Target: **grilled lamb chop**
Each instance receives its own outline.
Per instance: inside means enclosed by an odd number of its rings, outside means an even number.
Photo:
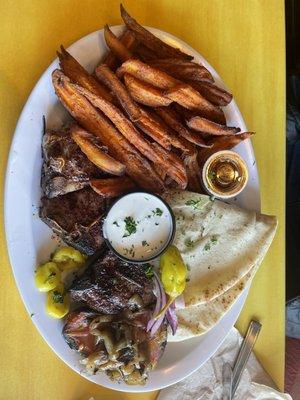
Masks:
[[[40,214],[40,218],[57,234],[68,244],[89,255],[93,254],[96,250],[100,248],[103,243],[102,228],[102,223],[103,217],[108,206],[108,201],[96,193],[89,187],[83,189],[50,199],[46,197],[41,198]]]
[[[154,302],[155,298],[152,291],[152,281],[147,278],[142,266],[125,262],[116,257],[112,252],[108,252],[104,257],[88,268],[84,275],[79,278],[74,282],[69,291],[71,299],[75,302],[80,304],[100,313],[107,314],[118,314],[126,309],[135,311]]]
[[[88,185],[90,179],[104,177],[105,173],[99,169],[92,163],[89,160],[72,139],[69,134],[68,127],[56,131],[47,130],[43,137],[42,147],[44,160],[42,170],[41,186],[46,196],[51,198],[81,189]]]

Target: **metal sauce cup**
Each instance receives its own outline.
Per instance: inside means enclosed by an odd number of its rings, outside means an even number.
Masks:
[[[240,155],[232,151],[224,150],[215,153],[208,158],[203,166],[202,175],[202,184],[204,189],[211,195],[217,198],[224,199],[229,199],[240,194],[245,187],[248,181],[248,170],[245,162]]]

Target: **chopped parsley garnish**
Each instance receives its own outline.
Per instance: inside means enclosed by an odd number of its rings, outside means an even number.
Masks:
[[[117,221],[114,221],[113,224],[117,226],[118,228],[119,226],[119,225]]]
[[[187,245],[185,246],[190,248],[194,246],[194,242],[189,238],[185,239],[184,244]]]
[[[205,244],[204,249],[206,251],[210,250],[211,246],[209,242]]]
[[[223,215],[221,214],[217,217],[220,219],[222,219]]]
[[[52,294],[53,300],[56,303],[63,303],[64,299],[64,298],[63,294],[55,290],[54,290]]]
[[[142,241],[142,246],[145,247],[145,246],[149,246],[148,242],[145,240]]]
[[[211,244],[215,245],[217,243],[218,239],[216,235],[213,235],[210,240],[210,242],[206,243],[204,247],[204,250],[207,251],[211,249]]]
[[[201,203],[201,199],[197,200],[193,199],[188,200],[185,204],[185,205],[193,207],[194,210],[199,209],[200,209]]]
[[[216,235],[213,235],[211,239],[211,241],[214,245],[218,240],[218,239]]]
[[[153,215],[160,216],[162,216],[163,212],[160,208],[157,207],[155,210],[152,210]]]
[[[132,217],[129,216],[124,219],[125,225],[125,232],[123,236],[123,237],[127,237],[131,235],[132,234],[136,233],[136,225],[137,225],[135,221]]]
[[[150,279],[151,278],[152,278],[154,274],[153,270],[153,266],[152,268],[151,264],[145,264],[145,273],[146,277]]]

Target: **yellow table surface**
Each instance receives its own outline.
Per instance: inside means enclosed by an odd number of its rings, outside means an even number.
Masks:
[[[285,155],[285,89],[284,2],[277,0],[185,0],[126,0],[125,6],[142,24],[159,28],[178,36],[200,52],[214,66],[233,93],[249,129],[257,132],[253,140],[260,175],[263,212],[279,216],[279,229],[271,248],[254,280],[248,299],[237,325],[243,333],[251,317],[257,317],[262,323],[263,327],[256,346],[256,354],[279,387],[283,388],[284,356],[284,181]],[[85,35],[102,27],[106,22],[112,25],[121,23],[119,12],[119,1],[91,0],[7,0],[0,2],[0,108],[1,134],[0,151],[1,189],[3,189],[7,157],[16,122],[23,106],[36,81],[53,59],[60,44],[68,45]],[[155,393],[137,395],[114,392],[90,383],[67,367],[50,349],[38,333],[25,310],[14,282],[7,254],[3,223],[3,213],[1,213],[1,235],[0,254],[1,264],[0,325],[1,329],[0,352],[0,399],[86,400],[93,395],[96,400],[113,399],[155,399]],[[3,194],[0,201],[3,210]]]

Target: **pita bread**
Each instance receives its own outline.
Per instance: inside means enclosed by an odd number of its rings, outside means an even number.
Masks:
[[[206,304],[219,297],[231,288],[236,294],[235,286],[249,278],[247,274],[259,266],[269,247],[276,231],[277,219],[271,216],[262,215],[252,211],[242,209],[234,205],[212,199],[208,196],[185,191],[172,190],[165,193],[163,197],[170,205],[175,215],[176,221],[176,234],[173,242],[179,249],[189,269],[189,281],[183,294],[186,307]],[[216,304],[223,300],[218,299]]]
[[[168,342],[176,342],[192,338],[193,337],[201,335],[209,330],[218,323],[223,316],[231,307],[241,294],[246,285],[251,281],[257,269],[255,266],[244,277],[225,293],[206,303],[201,304],[184,308],[176,311],[176,313],[178,320],[178,327],[175,335],[174,336],[170,333],[168,336]]]

